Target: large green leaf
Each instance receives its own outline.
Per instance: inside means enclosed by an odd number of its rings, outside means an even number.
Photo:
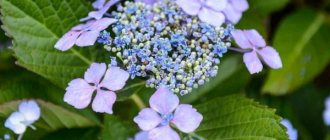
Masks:
[[[3,28],[9,35],[13,37],[13,49],[18,60],[18,64],[50,80],[56,84],[64,88],[71,79],[81,76],[91,62],[95,60],[99,51],[87,49],[88,48],[79,49],[75,47],[67,52],[61,52],[53,47],[57,40],[74,25],[79,23],[79,18],[86,16],[89,9],[85,0],[80,0],[5,0],[1,0],[0,4],[3,24]]]
[[[330,54],[329,47],[330,41],[328,37],[330,36],[330,26],[325,24],[324,23],[324,17],[321,13],[317,13],[311,10],[301,10],[289,16],[283,21],[278,30],[275,36],[274,45],[280,54],[283,62],[283,68],[279,70],[272,70],[263,88],[263,91],[276,95],[284,94],[290,91],[294,90],[307,82],[311,80],[321,72],[326,66],[329,62],[330,58]]]
[[[98,139],[99,132],[99,128],[92,127],[90,128],[84,128],[66,129],[62,129],[58,131],[50,133],[42,137],[41,140],[77,140],[94,140]]]
[[[276,12],[276,11],[281,9],[285,6],[291,1],[289,0],[248,0],[248,1],[250,5],[250,10],[257,11],[259,12],[254,14],[263,15],[267,15],[273,13],[271,12]]]
[[[102,131],[102,136],[101,134],[102,139],[107,140],[126,140],[133,136],[137,129],[134,125],[127,123],[129,122],[124,122],[124,121],[115,116],[106,115],[105,117],[105,121],[104,128]]]
[[[280,124],[280,117],[275,114],[275,110],[270,109],[240,95],[233,95],[231,96],[223,97],[214,99],[205,103],[201,104],[196,107],[199,112],[203,115],[203,120],[200,126],[196,131],[197,134],[207,139],[213,140],[218,139],[246,140],[250,139],[257,140],[273,140],[277,139],[280,140],[284,140],[288,139],[286,135],[286,130]]]

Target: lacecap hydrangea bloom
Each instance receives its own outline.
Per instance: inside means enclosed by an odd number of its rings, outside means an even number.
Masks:
[[[92,4],[96,11],[90,12],[86,18],[80,19],[84,23],[74,27],[56,43],[55,48],[65,51],[76,45],[81,47],[101,44],[111,60],[111,64],[107,67],[105,63],[93,63],[85,73],[84,77],[72,80],[66,90],[64,100],[78,109],[86,108],[92,102],[93,111],[104,113],[113,114],[112,107],[117,98],[115,92],[124,88],[127,80],[138,78],[145,80],[146,87],[158,89],[149,99],[150,107],[144,109],[133,119],[143,131],[139,136],[152,140],[180,140],[179,134],[172,128],[173,126],[183,133],[190,133],[197,129],[203,118],[202,114],[198,113],[191,105],[179,104],[179,100],[176,94],[184,95],[203,85],[219,73],[221,58],[230,50],[243,53],[243,60],[251,74],[260,72],[263,68],[262,61],[272,68],[277,69],[283,66],[279,55],[276,50],[266,44],[266,42],[256,30],[240,30],[234,28],[234,24],[238,23],[242,15],[249,7],[247,0],[137,0],[133,1],[105,0],[98,0]],[[239,48],[233,48],[231,42],[235,40]],[[97,92],[93,102],[93,92]],[[111,6],[115,10],[108,12]]]
[[[201,114],[196,111],[191,105],[185,104],[179,104],[179,98],[168,89],[165,87],[160,87],[151,97],[149,101],[151,108],[146,108],[140,111],[140,113],[133,119],[143,131],[148,131],[148,140],[180,140],[179,134],[171,128],[171,124],[175,125],[179,130],[185,133],[189,133],[194,131],[200,124],[203,118]]]
[[[26,131],[27,127],[31,127],[32,129],[36,129],[35,128],[32,124],[40,118],[40,109],[38,105],[35,101],[31,100],[27,101],[23,101],[19,104],[17,112],[13,112],[7,119],[5,122],[5,127],[9,128],[10,129],[15,133],[18,134],[22,134]]]

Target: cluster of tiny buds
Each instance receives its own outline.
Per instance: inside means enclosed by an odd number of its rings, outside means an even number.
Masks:
[[[98,42],[104,44],[106,50],[116,55],[117,58],[121,60],[124,67],[130,74],[131,78],[140,77],[147,79],[146,86],[153,88],[153,87],[166,86],[174,92],[183,95],[192,91],[192,89],[202,85],[210,80],[210,78],[216,76],[219,68],[220,59],[230,46],[229,37],[230,33],[233,28],[230,24],[225,27],[214,27],[206,23],[200,22],[198,18],[189,16],[182,11],[172,0],[167,1],[160,1],[152,6],[137,2],[125,2],[124,6],[119,6],[116,12],[110,13],[119,21],[112,26],[112,31],[116,37],[111,37],[109,31],[103,31],[99,37]]]

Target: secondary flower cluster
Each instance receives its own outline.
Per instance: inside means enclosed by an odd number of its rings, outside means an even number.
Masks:
[[[26,131],[27,127],[31,127],[32,129],[36,129],[35,128],[32,124],[40,118],[40,109],[38,105],[35,101],[31,100],[29,101],[23,101],[19,104],[18,111],[12,113],[5,122],[5,127],[9,128],[10,129],[15,133],[17,134],[21,134],[21,135]]]
[[[119,7],[117,12],[112,12],[112,15],[119,21],[112,25],[112,30],[116,36],[112,39],[109,32],[103,31],[99,37],[98,42],[104,44],[107,50],[116,54],[123,62],[124,66],[133,79],[136,76],[148,78],[146,87],[156,87],[165,86],[169,88],[174,92],[183,95],[192,91],[193,87],[197,88],[198,86],[202,85],[212,77],[216,76],[220,59],[230,46],[228,41],[230,33],[233,28],[230,24],[225,28],[219,26],[215,27],[210,24],[199,21],[197,17],[189,16],[173,1],[164,1],[155,3],[151,6],[143,3],[135,2],[125,2],[125,7]]]

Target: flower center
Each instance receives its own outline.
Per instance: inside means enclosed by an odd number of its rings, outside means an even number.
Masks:
[[[175,116],[171,113],[169,114],[163,115],[161,116],[162,120],[161,124],[159,125],[163,126],[168,125],[170,122],[174,117]]]

